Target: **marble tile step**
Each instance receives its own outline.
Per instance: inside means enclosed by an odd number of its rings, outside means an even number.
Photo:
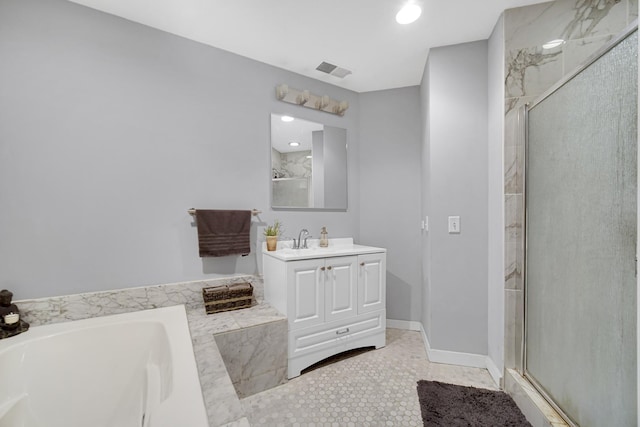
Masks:
[[[237,393],[240,398],[254,394],[285,383],[287,379],[287,335],[288,325],[286,319],[275,321],[234,331],[216,334],[215,339]]]
[[[282,383],[279,374],[286,382],[286,340],[287,324],[286,317],[262,301],[253,307],[207,315],[203,306],[196,305],[186,309],[202,391],[208,414],[211,427],[227,425],[245,425],[244,414],[238,395],[245,396],[262,391]],[[279,368],[283,362],[285,367]]]

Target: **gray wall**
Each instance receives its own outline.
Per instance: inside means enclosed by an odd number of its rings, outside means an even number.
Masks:
[[[252,227],[252,242],[256,245],[265,222],[282,219],[289,235],[306,226],[315,236],[325,224],[333,237],[358,235],[358,94],[61,0],[1,0],[0,5],[0,269],[0,288],[11,288],[19,299],[191,280],[258,271],[260,263],[254,252],[248,257],[228,257],[202,260],[198,257],[196,231],[187,208],[260,209],[264,212]],[[349,148],[349,208],[347,212],[274,212],[269,209],[270,176],[269,125],[271,113],[283,113],[347,129]],[[348,101],[351,106],[343,118],[276,101],[273,88],[280,83]],[[370,243],[385,244],[373,238]]]
[[[347,196],[347,190],[342,183],[348,180],[345,150],[346,133],[345,129],[328,126],[325,126],[323,133],[323,151],[322,151],[324,171],[323,170],[324,186],[324,206],[328,208],[341,208],[348,204]]]
[[[324,206],[325,189],[324,168],[324,146],[323,141],[324,131],[312,131],[312,187],[314,202],[314,206]]]
[[[419,86],[360,94],[360,192],[359,197],[360,211],[360,236],[363,243],[387,248],[387,317],[391,319],[420,321],[421,310],[420,221],[420,107]]]
[[[487,355],[487,274],[488,221],[487,188],[488,177],[487,166],[487,100],[487,41],[480,41],[432,49],[427,63],[429,84],[426,92],[428,107],[428,134],[423,141],[429,154],[423,169],[429,172],[425,182],[430,191],[426,213],[430,218],[430,229],[427,243],[431,248],[429,260],[429,296],[425,315],[429,317],[428,338],[433,349]],[[448,234],[448,218],[452,215],[461,215],[461,234]]]
[[[420,87],[421,121],[421,134],[422,138],[421,157],[421,208],[422,218],[431,222],[430,216],[432,203],[431,192],[431,170],[430,159],[431,155],[430,148],[431,139],[430,130],[430,119],[431,115],[430,96],[430,57],[427,60]],[[421,241],[421,248],[422,288],[423,292],[422,299],[422,314],[421,321],[427,337],[432,337],[431,319],[432,315],[431,300],[431,238],[429,232],[430,224],[427,224],[427,228],[423,231]]]
[[[504,19],[501,15],[488,42],[488,196],[488,355],[501,375],[504,367],[504,246],[504,165],[503,154],[504,124]]]

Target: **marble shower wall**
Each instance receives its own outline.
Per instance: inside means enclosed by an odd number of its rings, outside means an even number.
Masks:
[[[505,318],[505,350],[504,359],[506,368],[512,368],[520,365],[521,353],[523,319],[520,315],[524,303],[523,292],[523,280],[524,236],[522,225],[524,221],[524,200],[523,196],[524,180],[523,174],[524,168],[524,134],[525,130],[524,111],[519,108],[508,112],[505,118],[505,145],[504,149],[505,193]]]
[[[312,166],[312,159],[307,157],[312,155],[311,150],[305,151],[281,153],[281,168],[285,173],[287,177],[305,178],[311,176]]]
[[[637,0],[559,0],[530,6],[505,10],[505,86],[506,112],[524,103],[532,101],[577,67],[596,51],[637,18],[638,12]],[[562,38],[566,42],[555,48],[546,50],[542,48],[543,43]]]
[[[505,90],[506,112],[534,99],[576,68],[638,17],[638,0],[558,0],[556,1],[506,10],[504,15],[505,49]],[[544,50],[542,44],[557,39],[566,41],[556,48]]]
[[[309,150],[294,152],[282,153],[272,148],[271,153],[273,178],[303,178],[310,177],[312,172],[312,160],[310,157],[313,151]]]
[[[504,143],[505,201],[505,368],[520,368],[521,362],[522,327],[524,303],[523,288],[524,242],[524,132],[524,117],[517,111],[518,107],[533,101],[578,67],[601,47],[611,40],[638,17],[638,0],[558,0],[504,11],[505,63],[505,136]],[[564,43],[552,49],[542,49],[543,43],[562,38]]]

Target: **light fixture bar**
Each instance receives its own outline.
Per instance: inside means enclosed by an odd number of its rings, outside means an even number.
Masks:
[[[349,107],[349,103],[346,101],[340,101],[333,99],[326,95],[323,96],[314,94],[307,90],[301,90],[290,88],[285,84],[276,85],[276,98],[281,101],[338,115],[342,117]]]

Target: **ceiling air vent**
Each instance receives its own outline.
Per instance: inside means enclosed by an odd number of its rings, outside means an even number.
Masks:
[[[333,64],[324,61],[315,69],[317,70],[331,75],[339,78],[343,78],[352,73],[351,71],[344,68],[339,67]]]

